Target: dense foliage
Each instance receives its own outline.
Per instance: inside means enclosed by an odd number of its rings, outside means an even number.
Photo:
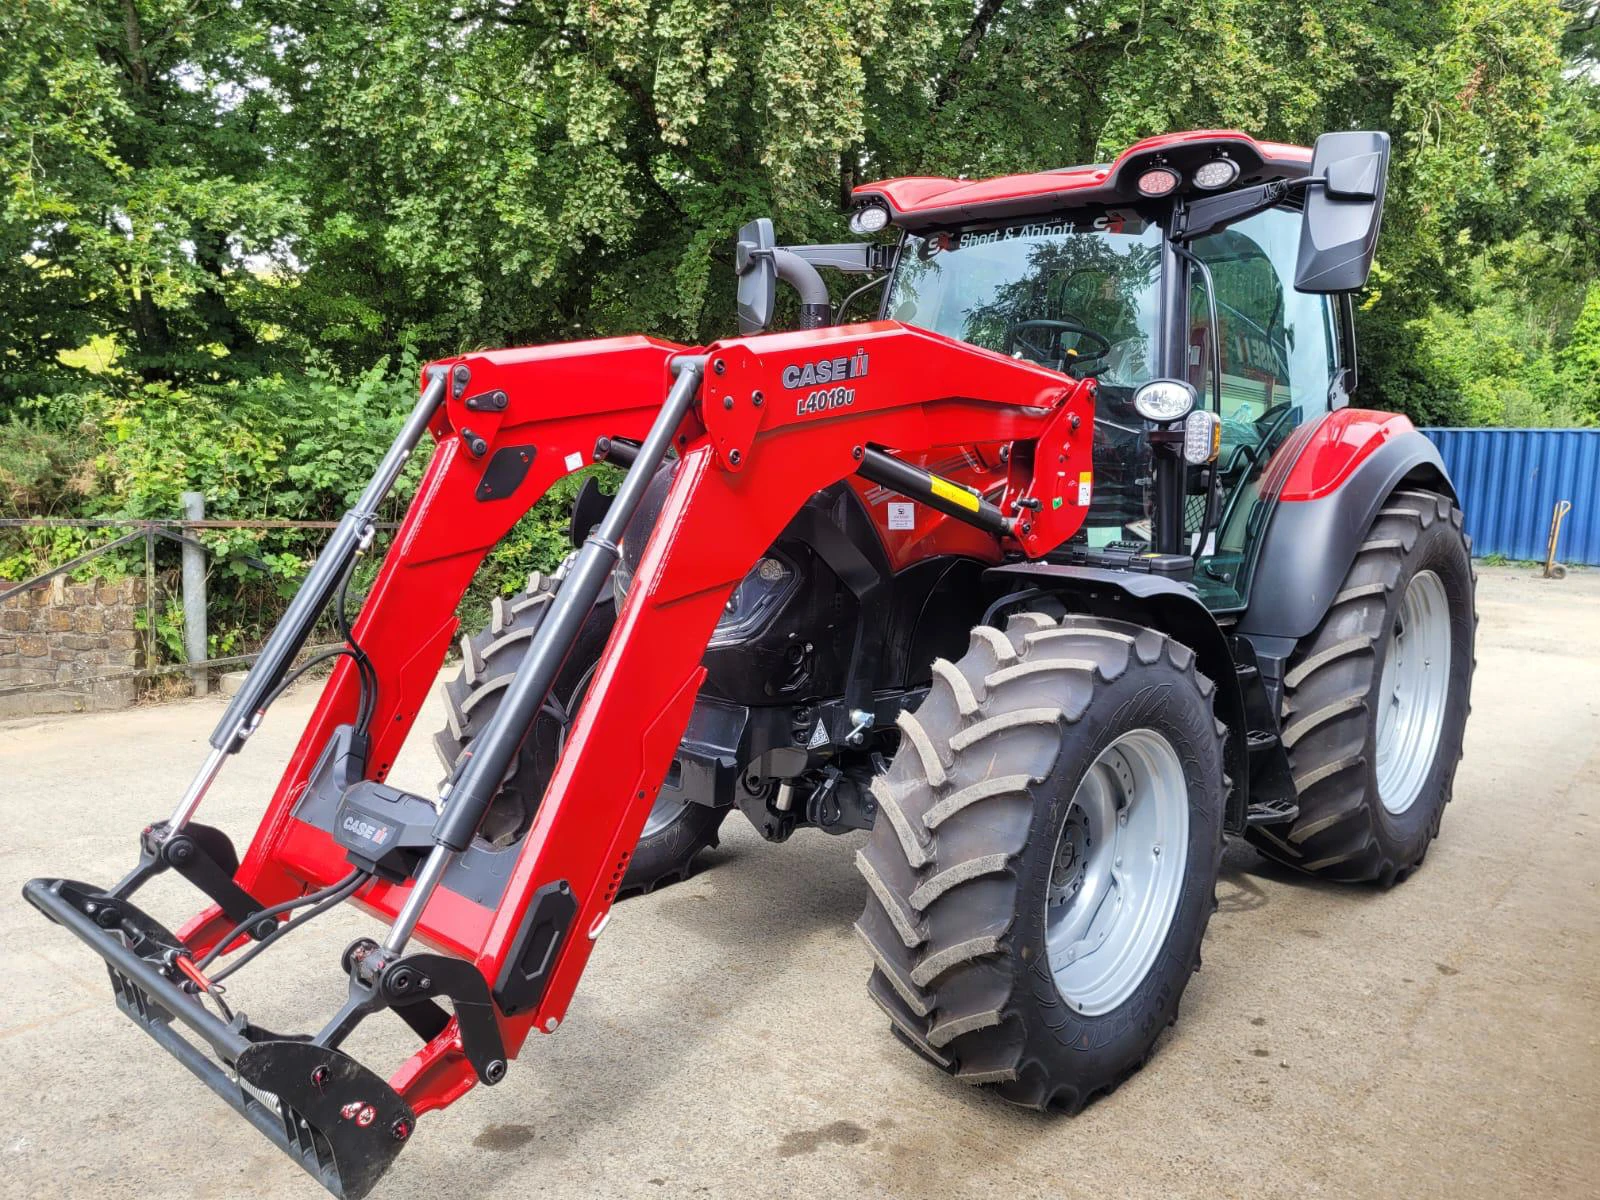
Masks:
[[[1595,0],[1089,0],[1071,4],[985,0],[791,0],[763,6],[716,0],[8,0],[0,23],[0,505],[6,513],[173,515],[185,487],[206,490],[214,516],[331,516],[415,389],[417,361],[464,348],[635,330],[701,340],[731,328],[730,232],[748,217],[770,213],[788,240],[841,237],[840,210],[854,182],[903,173],[995,173],[1103,159],[1142,135],[1183,127],[1235,127],[1290,142],[1351,125],[1391,130],[1396,154],[1377,273],[1362,303],[1364,400],[1436,423],[1588,423],[1600,418],[1600,119]],[[83,542],[76,533],[1,544],[0,576]],[[507,572],[556,553],[550,524],[535,519],[499,561]],[[290,576],[307,550],[302,539],[250,536],[251,551]]]

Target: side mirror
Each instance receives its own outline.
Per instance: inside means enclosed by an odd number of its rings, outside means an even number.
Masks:
[[[735,247],[735,263],[738,281],[736,303],[738,324],[742,336],[763,332],[771,322],[775,306],[777,274],[773,253],[776,244],[772,221],[768,218],[757,218],[739,229]]]
[[[1295,281],[1295,290],[1310,293],[1352,292],[1366,284],[1378,240],[1389,155],[1389,138],[1386,133],[1369,131],[1323,133],[1315,143],[1302,220]]]

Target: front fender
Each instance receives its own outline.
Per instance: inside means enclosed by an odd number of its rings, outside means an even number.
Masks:
[[[1379,510],[1398,487],[1411,484],[1457,497],[1436,447],[1403,416],[1347,408],[1327,415],[1307,439],[1289,472],[1265,533],[1250,590],[1250,601],[1236,629],[1254,640],[1277,638],[1297,640],[1313,631],[1325,615]]]
[[[1156,628],[1188,646],[1195,653],[1199,670],[1215,684],[1214,713],[1228,728],[1228,769],[1235,785],[1229,799],[1228,829],[1242,830],[1252,788],[1247,737],[1250,726],[1246,703],[1229,638],[1190,585],[1167,577],[1138,572],[1035,561],[1011,563],[984,571],[986,588],[1011,592],[1034,588],[1058,596],[1070,611],[1130,621]]]

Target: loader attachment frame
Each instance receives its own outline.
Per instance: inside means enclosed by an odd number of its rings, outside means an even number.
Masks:
[[[211,756],[172,817],[146,831],[139,868],[112,889],[47,878],[26,885],[26,898],[106,960],[120,1007],[336,1195],[364,1196],[409,1137],[416,1118],[500,1077],[531,1031],[553,1032],[561,1023],[686,724],[704,673],[700,659],[731,591],[811,495],[861,470],[987,531],[1008,550],[1039,558],[1078,531],[1089,504],[1094,385],[893,321],[728,340],[700,350],[639,337],[467,355],[428,367],[419,408],[359,507],[292,609],[308,629],[349,557],[370,542],[371,515],[405,460],[404,437],[427,428],[437,442],[429,465],[351,635],[373,672],[363,705],[363,668],[346,657],[334,670],[248,849],[235,869],[225,837],[191,820],[220,765],[244,745],[305,634],[291,627],[214,737]],[[580,619],[615,563],[629,502],[670,449],[679,461],[670,490],[548,787],[524,836],[504,849],[474,839],[477,824],[576,634],[574,623],[547,617],[492,721],[427,813],[431,827],[412,870],[353,874],[389,852],[408,831],[368,832],[375,846],[364,858],[335,824],[350,802],[422,805],[383,783],[456,634],[455,609],[485,555],[556,480],[591,463],[604,439],[641,445],[609,516],[589,535],[558,595]],[[319,1033],[283,1038],[251,1024],[207,974],[272,937],[297,903],[314,909],[346,898],[389,925],[382,939],[361,939],[343,953],[350,999]],[[1013,443],[1005,494],[982,498],[944,480],[884,461],[887,453],[997,441]],[[218,872],[184,872],[214,900],[173,935],[128,899],[171,855],[164,848],[181,834]],[[386,1008],[401,1016],[425,1043],[386,1082],[338,1050],[355,1023]],[[202,885],[219,874],[243,896]]]

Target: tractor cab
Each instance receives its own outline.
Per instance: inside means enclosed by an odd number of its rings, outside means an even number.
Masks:
[[[807,312],[824,312],[810,265],[887,272],[878,315],[1096,383],[1093,492],[1089,515],[1073,547],[1105,562],[1156,552],[1193,559],[1193,582],[1213,611],[1237,611],[1248,604],[1254,553],[1275,496],[1262,484],[1274,451],[1298,428],[1347,402],[1356,380],[1349,291],[1364,282],[1380,218],[1388,139],[1368,132],[1325,135],[1314,152],[1223,131],[1202,131],[1140,141],[1110,164],[971,181],[911,176],[857,187],[851,225],[858,233],[899,230],[897,246],[864,246],[853,264],[845,247],[788,247],[775,273],[799,286]],[[741,232],[745,330],[771,313],[764,297],[757,302],[764,222]]]

